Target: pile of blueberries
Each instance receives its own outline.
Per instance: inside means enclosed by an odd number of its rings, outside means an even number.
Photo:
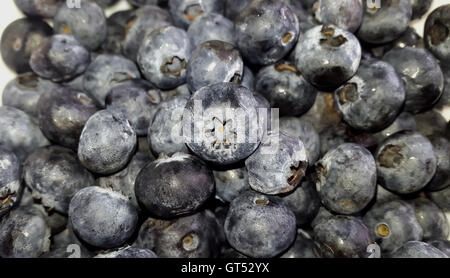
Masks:
[[[128,0],[131,8],[105,17],[104,9],[115,4],[118,0],[13,0],[26,16],[9,24],[1,37],[1,54],[5,64],[19,75],[4,88],[0,110],[0,257],[203,258],[331,258],[450,258],[449,224],[445,214],[450,212],[450,125],[440,112],[450,105],[450,4],[439,7],[428,15],[422,39],[409,24],[426,14],[432,1],[399,0]],[[199,127],[186,115],[194,115],[199,101],[203,110],[211,108],[229,108],[247,112],[245,136],[257,132],[256,140],[249,142],[218,140],[211,135],[219,131],[234,137],[239,133],[237,121],[216,109]],[[185,140],[184,130],[195,130],[209,138],[203,141]],[[258,117],[258,126],[249,125]]]

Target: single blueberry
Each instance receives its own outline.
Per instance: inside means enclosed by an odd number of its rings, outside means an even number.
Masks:
[[[207,41],[216,40],[223,41],[235,45],[234,26],[233,22],[226,18],[220,14],[216,13],[208,13],[197,17],[190,25],[187,31],[188,34],[191,39],[192,44],[194,48]]]
[[[215,184],[216,188],[216,198],[222,201],[227,203],[231,202],[234,198],[238,197],[241,193],[251,188],[250,187],[248,181],[248,174],[246,168],[237,168],[237,169],[214,171]]]
[[[56,13],[59,8],[64,2],[64,0],[14,0],[14,2],[19,9],[25,14],[30,17],[37,17],[50,18],[54,17]]]
[[[319,0],[314,8],[315,10],[315,17],[320,23],[334,25],[342,29],[349,31],[353,33],[358,29],[362,22],[363,18],[363,9],[364,5],[361,0],[343,0],[339,1],[329,0]]]
[[[429,51],[435,55],[443,64],[450,63],[450,4],[446,4],[448,5],[443,5],[434,10],[427,18],[425,25],[424,33],[424,37],[425,45]]]

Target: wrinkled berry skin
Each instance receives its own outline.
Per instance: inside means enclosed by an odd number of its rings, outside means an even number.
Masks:
[[[370,255],[367,251],[368,246],[373,243],[371,239],[369,230],[360,219],[350,216],[334,216],[325,220],[314,227],[314,238],[319,244],[319,253],[321,257],[336,258],[366,258]],[[344,234],[341,233],[345,230]]]
[[[221,233],[219,225],[211,211],[207,210],[188,216],[176,218],[171,220],[162,220],[149,217],[142,225],[137,238],[134,244],[135,247],[150,249],[154,251],[159,258],[213,258],[217,257],[220,250],[220,246],[225,237]]]
[[[139,203],[144,208],[150,213],[160,218],[170,218],[195,212],[209,199],[214,192],[214,177],[212,172],[201,160],[194,156],[183,153],[175,153],[171,157],[163,156],[148,164],[141,170],[136,179],[135,189],[135,193]]]
[[[80,3],[80,8],[70,8],[69,5],[61,5],[54,18],[54,29],[56,33],[63,34],[72,34],[78,41],[91,50],[95,50],[102,44],[106,37],[107,33],[107,25],[104,13],[101,7],[93,1],[81,0]]]
[[[378,177],[378,181],[381,185],[394,192],[400,194],[407,194],[416,192],[425,187],[435,174],[437,161],[433,150],[433,146],[428,139],[418,133],[409,131],[404,131],[393,134],[380,144],[374,156],[376,160]]]
[[[320,198],[316,190],[315,185],[312,181],[306,180],[301,183],[298,187],[287,195],[282,196],[284,203],[292,210],[296,217],[297,226],[302,226],[310,223],[314,218],[317,214],[319,210],[321,205]]]
[[[50,246],[50,229],[46,223],[44,213],[36,206],[28,206],[20,207],[11,211],[8,215],[2,218],[0,224],[0,256],[3,258],[35,258],[48,251]]]
[[[410,0],[387,0],[381,2],[380,8],[372,9],[367,4],[364,8],[364,14],[362,23],[356,34],[362,40],[368,43],[379,44],[390,42],[401,36],[408,27],[412,16],[412,9]]]
[[[273,65],[266,66],[259,71],[255,80],[255,87],[256,91],[262,94],[270,103],[272,107],[280,109],[280,115],[291,116],[299,116],[305,114],[313,106],[317,93],[317,89],[306,80],[295,66],[287,62],[280,62]]]
[[[238,50],[234,48],[231,44],[221,41],[208,41],[198,46],[192,53],[187,65],[186,81],[191,92],[195,92],[205,86],[212,85],[223,82],[233,82],[240,81],[243,74],[243,62]]]
[[[197,17],[190,25],[187,32],[191,40],[192,44],[194,48],[203,43],[207,41],[216,40],[223,41],[233,45],[235,44],[234,31],[234,23],[220,14],[216,13],[209,13]]]
[[[252,191],[247,191],[232,201],[225,221],[225,235],[230,245],[237,250],[245,255],[256,258],[267,258],[274,257],[286,250],[294,242],[296,235],[296,223],[295,216],[291,210],[283,203],[282,199],[278,197],[265,195]]]
[[[355,76],[354,76],[334,92],[334,98],[336,107],[343,119],[348,125],[357,130],[372,132],[380,131],[393,123],[403,107],[406,96],[402,81],[392,66],[386,62],[374,60],[372,61],[362,61]]]
[[[204,160],[222,165],[227,165],[241,161],[246,158],[256,150],[261,140],[261,136],[257,136],[260,129],[257,122],[256,111],[258,104],[250,90],[233,83],[219,83],[214,85],[203,87],[192,95],[186,106],[186,113],[183,114],[183,135],[186,143],[189,149]],[[246,117],[225,113],[227,108],[236,111],[242,110]],[[243,137],[242,143],[236,136],[236,133],[243,132],[237,129],[245,124],[246,128],[244,134],[238,134]],[[201,100],[201,107],[203,112],[203,116],[197,115],[195,104]],[[198,129],[202,127],[202,131]]]
[[[363,5],[364,0],[343,0],[339,1],[327,0],[319,0],[317,5],[317,9],[315,12],[315,16],[318,21],[323,24],[330,24],[353,33],[358,29],[362,22],[363,16],[363,8],[365,8],[365,2]]]
[[[449,257],[450,257],[450,241],[445,239],[439,240],[441,239],[435,239],[437,240],[433,240],[426,242],[429,244],[438,249],[444,253]]]
[[[434,152],[436,156],[437,162],[437,167],[435,176],[432,179],[427,186],[426,189],[430,191],[437,191],[442,190],[450,186],[450,141],[443,137],[434,136],[429,138],[433,146]]]
[[[404,48],[395,48],[384,55],[383,60],[391,64],[395,69],[399,75],[404,80],[406,95],[405,110],[409,112],[416,113],[429,109],[438,101],[442,94],[444,86],[444,80],[442,71],[436,60],[427,50],[419,48],[406,47]]]
[[[38,149],[29,156],[24,164],[24,179],[26,183],[32,190],[33,197],[40,200],[44,206],[55,210],[63,214],[67,214],[71,198],[81,189],[95,184],[95,180],[91,173],[84,168],[79,161],[76,154],[72,150],[58,146],[51,146]]]
[[[103,248],[112,248],[121,246],[132,236],[137,226],[138,218],[138,214],[136,209],[130,201],[124,196],[115,192],[95,186],[91,186],[78,191],[72,199],[69,208],[69,219],[74,231],[77,236],[85,242],[93,246]]]
[[[433,192],[427,192],[427,197],[440,207],[446,213],[450,211],[450,186],[442,190]]]
[[[137,61],[142,72],[146,79],[162,89],[173,89],[185,83],[186,79],[186,66],[192,50],[190,39],[187,33],[182,29],[171,26],[167,26],[155,30],[144,38],[137,57]]]
[[[156,254],[152,251],[149,249],[143,249],[137,248],[130,246],[126,246],[128,247],[124,247],[117,250],[99,254],[93,258],[114,258],[118,259],[129,258],[141,258],[139,259],[157,258]]]
[[[104,54],[97,56],[89,66],[83,76],[84,89],[97,100],[101,105],[105,106],[105,98],[113,86],[125,80],[140,78],[141,76],[137,67],[132,61],[117,55],[111,55]]]
[[[280,258],[320,258],[320,257],[317,251],[317,243],[312,239],[310,235],[299,228],[296,239],[294,243]]]
[[[22,177],[22,169],[21,162],[14,153],[4,149],[0,147],[0,203],[1,201],[0,209],[0,213],[10,208],[15,202],[18,198],[19,190],[21,185]]]
[[[416,258],[414,259],[421,258],[449,258],[446,254],[433,246],[427,243],[418,241],[411,241],[406,243],[400,248],[388,256],[390,258]]]
[[[109,111],[115,114],[120,113],[128,120],[138,136],[146,136],[148,131],[149,126],[157,107],[161,100],[160,92],[150,83],[141,79],[130,79],[119,83],[112,87],[105,100],[106,108]]]
[[[424,36],[425,45],[428,50],[437,58],[444,64],[450,63],[450,33],[449,35],[450,27],[450,4],[441,6],[433,11],[427,18],[425,25]]]
[[[28,16],[33,17],[39,17],[50,18],[54,17],[59,7],[64,1],[62,0],[49,0],[51,1],[45,0],[14,0],[14,2],[19,9]]]
[[[57,82],[73,79],[83,73],[90,63],[90,52],[76,39],[72,35],[59,34],[53,36],[32,52],[29,63],[32,70],[41,77]]]
[[[235,169],[221,171],[214,171],[215,184],[216,188],[216,197],[223,202],[230,202],[237,197],[243,192],[251,188],[248,183],[248,174],[245,168],[239,168]]]
[[[128,163],[134,153],[137,142],[137,137],[135,132],[127,120],[121,114],[115,115],[106,110],[101,110],[92,116],[87,122],[81,134],[78,149],[78,156],[82,164],[91,171],[100,174],[111,174],[120,170]]]
[[[290,192],[298,186],[305,175],[308,165],[308,161],[305,148],[301,140],[297,137],[291,137],[281,132],[279,133],[269,133],[265,139],[276,143],[268,147],[263,144],[250,156],[246,159],[245,164],[249,178],[249,183],[252,189],[261,193],[273,195]]]
[[[311,28],[300,37],[295,50],[295,56],[296,66],[301,72],[305,79],[317,87],[326,91],[333,90],[341,85],[353,76],[357,71],[361,58],[361,47],[356,37],[351,33],[330,25],[322,25]]]
[[[316,183],[316,187],[321,199],[322,203],[329,209],[340,214],[353,214],[360,211],[366,207],[375,195],[376,185],[376,168],[375,161],[371,153],[366,149],[359,145],[351,143],[345,143],[327,152],[316,164],[316,172],[317,178]]]
[[[32,122],[30,117],[24,112],[15,108],[6,106],[0,106],[0,147],[13,152],[22,161],[37,148],[48,145],[49,143],[37,125]]]
[[[170,0],[168,1],[170,13],[176,26],[186,29],[188,28],[195,18],[203,14],[213,13],[217,13],[222,14],[224,9],[224,4],[223,0]]]
[[[401,200],[395,200],[390,202],[380,203],[376,203],[366,214],[363,219],[365,225],[369,228],[372,238],[376,240],[380,246],[383,253],[388,253],[394,251],[399,248],[408,241],[418,241],[422,240],[423,234],[423,230],[416,218],[413,207],[407,203]]]
[[[235,30],[236,42],[241,53],[246,60],[253,64],[262,65],[268,65],[276,62],[284,57],[296,44],[299,34],[299,21],[291,6],[282,1],[270,0],[257,0],[250,3],[235,19]]]
[[[11,22],[3,31],[1,39],[1,53],[4,63],[11,69],[19,74],[31,71],[29,64],[29,60],[33,50],[37,49],[45,40],[53,34],[53,29],[44,21],[38,19],[28,18],[24,18]]]
[[[440,239],[447,239],[449,234],[449,224],[445,215],[442,211],[438,206],[428,199],[424,197],[421,197],[410,201],[410,204],[413,206],[417,220],[421,226],[423,230],[423,240]]]
[[[60,145],[73,149],[77,149],[81,133],[86,123],[91,116],[98,111],[97,103],[90,97],[81,91],[62,86],[43,93],[39,99],[37,106],[38,114],[38,119],[40,128],[46,137],[51,141]]]

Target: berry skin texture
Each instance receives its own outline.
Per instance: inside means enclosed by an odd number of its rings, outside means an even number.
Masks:
[[[239,49],[244,58],[252,64],[261,65],[267,65],[272,64],[283,58],[296,44],[299,34],[299,21],[292,7],[288,4],[282,1],[270,0],[256,0],[247,5],[234,20],[236,41]]]
[[[270,258],[278,255],[289,248],[290,245],[295,241],[296,233],[296,225],[295,216],[291,210],[283,203],[282,199],[278,197],[265,195],[249,190],[242,194],[231,202],[230,207],[225,222],[225,235],[230,245],[238,251],[250,257],[259,258]]]
[[[382,61],[372,60],[374,61],[362,61],[355,76],[354,76],[334,92],[334,102],[343,119],[348,125],[357,130],[373,132],[381,131],[388,126],[393,123],[403,107],[406,96],[402,81],[397,74],[391,65]]]
[[[318,21],[323,24],[327,24],[334,25],[340,28],[348,31],[354,33],[358,29],[362,22],[363,17],[363,13],[364,1],[358,0],[343,0],[339,1],[327,0],[319,0],[317,5],[317,9],[315,12],[315,16]]]
[[[15,154],[0,147],[0,204],[0,215],[2,215],[3,211],[7,211],[15,203],[19,196],[18,196],[21,185],[22,177],[22,169],[21,162]]]
[[[187,33],[182,29],[171,26],[166,26],[153,31],[144,38],[137,57],[137,61],[142,72],[145,77],[159,88],[164,89],[173,89],[185,83],[186,79],[186,67],[192,51],[191,41]]]
[[[424,197],[421,197],[410,201],[410,203],[413,207],[415,212],[416,217],[423,230],[423,240],[442,239],[447,239],[449,235],[449,230],[450,228],[449,223],[445,215],[438,206],[428,199]]]
[[[148,164],[141,170],[136,179],[135,188],[135,193],[139,203],[144,208],[151,214],[161,218],[169,218],[193,213],[203,206],[214,193],[214,177],[212,171],[201,160],[194,156],[183,153],[175,153],[170,157],[162,155],[156,160]]]
[[[368,257],[367,247],[373,243],[368,229],[360,219],[350,216],[334,216],[325,220],[314,227],[314,240],[319,243],[319,253],[321,257],[332,258],[364,258]],[[345,230],[344,234],[341,233]]]
[[[260,193],[273,195],[290,192],[298,186],[305,175],[308,164],[305,147],[300,139],[296,137],[291,137],[281,132],[279,133],[271,133],[267,134],[266,140],[272,143],[276,142],[274,145],[270,144],[270,150],[264,146],[260,146],[251,156],[246,159],[245,164],[249,178],[249,183],[252,189]]]
[[[450,63],[450,4],[444,5],[436,9],[428,16],[425,24],[424,37],[425,45],[428,50],[437,58],[444,64]]]
[[[53,29],[44,21],[38,19],[26,18],[21,18],[9,24],[3,32],[1,39],[1,44],[0,48],[2,57],[5,64],[14,71],[19,74],[31,71],[29,64],[29,60],[32,53],[37,48],[49,37],[53,34]]]
[[[205,14],[213,13],[217,13],[222,14],[224,9],[224,4],[223,0],[168,0],[169,9],[170,13],[176,26],[182,28],[187,29],[192,22],[199,16]]]
[[[366,207],[375,195],[376,185],[376,168],[375,161],[371,153],[366,149],[359,145],[351,143],[345,143],[327,152],[315,165],[316,177],[316,187],[322,202],[328,209],[340,214],[353,214],[358,212]]]
[[[443,93],[444,85],[444,79],[442,71],[435,58],[425,49],[409,47],[403,48],[395,48],[384,55],[383,60],[391,64],[395,69],[404,82],[406,94],[405,110],[412,113],[416,113],[421,112],[430,108],[437,102]]]
[[[218,40],[226,42],[233,45],[235,44],[234,27],[233,22],[226,18],[222,15],[217,13],[209,13],[197,17],[190,25],[187,32],[191,40],[192,44],[194,48],[203,43],[209,41],[214,40]]]
[[[72,199],[69,208],[69,219],[74,231],[77,236],[85,242],[93,246],[101,248],[113,248],[121,246],[132,236],[137,226],[138,218],[138,214],[136,209],[130,201],[124,196],[116,192],[95,186],[91,186],[78,191]]]
[[[208,41],[198,46],[193,52],[187,64],[186,82],[187,82],[189,89],[193,93],[205,86],[212,85],[223,82],[239,82],[243,74],[243,62],[238,50],[234,48],[231,44],[221,41]]]
[[[322,25],[313,27],[307,31],[300,37],[295,50],[295,58],[296,66],[301,72],[305,79],[317,87],[326,91],[333,90],[341,85],[353,76],[357,71],[361,58],[361,47],[359,41],[352,33],[330,25]]]
[[[41,44],[41,46],[33,51],[29,61],[31,70],[43,78],[49,79],[55,82],[70,80],[82,74],[91,62],[89,51],[76,39],[72,35],[58,34],[59,35],[54,35],[45,42]]]
[[[403,131],[394,134],[382,142],[374,155],[376,160],[378,177],[378,182],[387,189],[399,194],[407,194],[417,192],[427,185],[436,173],[437,164],[437,160],[433,150],[433,146],[427,138],[418,133],[409,131]]]
[[[54,17],[58,9],[64,2],[64,0],[14,0],[14,2],[19,9],[25,14],[30,17],[37,17],[50,18]]]
[[[434,152],[436,156],[437,162],[437,167],[435,175],[429,183],[426,188],[426,190],[433,191],[437,191],[442,190],[450,186],[450,141],[443,137],[434,136],[429,138],[433,146]]]
[[[124,168],[131,158],[136,148],[137,142],[137,137],[135,132],[128,121],[120,114],[115,115],[107,110],[101,110],[92,116],[87,122],[81,134],[78,149],[78,156],[82,164],[88,169],[93,172],[104,175],[116,172]]]
[[[62,146],[76,150],[78,146],[81,133],[86,123],[90,117],[98,111],[96,101],[81,91],[62,86],[48,91],[42,94],[37,104],[39,126],[43,133],[49,140]]]
[[[411,241],[404,244],[403,246],[393,253],[388,256],[391,258],[449,258],[446,254],[433,246],[427,243],[418,241]]]

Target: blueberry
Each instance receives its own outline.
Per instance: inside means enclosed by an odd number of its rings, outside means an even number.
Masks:
[[[72,34],[78,41],[91,50],[95,50],[102,44],[106,37],[107,33],[107,25],[105,16],[103,11],[99,5],[93,1],[85,0],[79,0],[80,6],[81,7],[73,9],[67,5],[61,5],[54,18],[54,28],[56,33],[63,34]]]
[[[91,173],[84,168],[79,161],[75,152],[65,148],[57,146],[50,146],[38,149],[30,155],[24,163],[24,179],[26,183],[32,190],[33,197],[40,200],[44,206],[64,214],[67,214],[71,198],[80,190],[85,187],[91,186],[95,184],[95,180]]]
[[[433,246],[424,242],[416,241],[411,241],[406,243],[400,248],[396,251],[389,255],[390,258],[449,258],[446,254],[441,251]]]
[[[297,116],[305,114],[313,105],[318,91],[307,81],[305,79],[295,65],[288,62],[281,61],[276,64],[264,67],[257,74],[255,82],[255,89],[269,100],[272,107],[281,109],[279,114],[289,116]]]
[[[432,143],[434,152],[436,156],[437,162],[437,167],[435,176],[432,179],[427,186],[426,189],[432,191],[437,191],[442,190],[450,186],[450,141],[443,137],[431,137],[430,142]]]
[[[315,17],[320,23],[334,25],[340,28],[348,31],[354,33],[358,29],[362,22],[363,18],[363,9],[364,5],[361,0],[346,0],[342,1],[324,0],[319,0],[315,8]]]
[[[222,201],[227,203],[231,202],[234,198],[238,197],[241,193],[251,188],[248,183],[248,174],[245,168],[239,168],[235,169],[218,171],[214,171],[215,184],[216,188],[216,198]]]
[[[446,213],[450,211],[450,186],[442,190],[433,192],[427,192],[427,196],[436,204]]]
[[[369,245],[373,243],[371,239],[369,230],[360,219],[350,216],[334,216],[325,220],[314,227],[314,238],[319,244],[319,253],[321,257],[336,258],[365,258],[369,256],[367,249]]]
[[[251,91],[254,91],[255,89],[255,78],[254,74],[251,69],[247,67],[244,64],[243,75],[241,79],[241,84],[244,88],[245,87]]]
[[[235,163],[241,161],[246,158],[256,150],[261,140],[260,132],[261,128],[258,126],[256,116],[258,104],[251,91],[236,84],[230,83],[220,83],[213,85],[204,87],[195,92],[186,105],[186,111],[183,115],[183,136],[188,147],[197,155],[207,161],[222,165]],[[202,109],[204,115],[199,115],[198,109]],[[248,127],[244,131],[240,130],[244,127]]]
[[[315,103],[312,107],[306,114],[301,118],[311,123],[316,130],[320,133],[329,129],[329,128],[340,124],[342,120],[341,117],[335,107],[334,102],[333,94],[330,93],[318,92]]]
[[[397,117],[392,124],[387,127],[381,131],[374,134],[377,139],[378,143],[380,143],[385,139],[390,136],[400,131],[415,131],[417,130],[417,126],[416,121],[413,115],[407,112],[401,112]]]
[[[272,144],[264,145],[265,142],[250,156],[246,159],[245,163],[249,178],[249,183],[252,189],[261,193],[274,195],[289,192],[293,190],[298,186],[305,175],[308,162],[305,148],[302,141],[296,137],[291,137],[281,132],[279,133],[269,133],[265,139]]]
[[[165,10],[153,5],[145,5],[140,8],[136,10],[131,18],[128,19],[127,25],[125,29],[125,38],[122,45],[123,49],[123,53],[129,58],[133,60],[137,59],[138,52],[146,35],[150,33],[154,30],[161,27],[172,25],[172,20],[168,11]]]
[[[45,136],[51,141],[74,150],[78,148],[79,138],[84,127],[89,118],[98,110],[96,103],[93,99],[81,91],[76,90],[66,87],[60,87],[43,93],[39,99],[37,106],[39,125]]]
[[[238,251],[250,257],[261,258],[275,257],[282,252],[288,249],[290,245],[294,242],[296,235],[296,223],[295,216],[291,210],[287,207],[279,197],[263,195],[249,190],[243,193],[232,201],[225,222],[225,231],[226,237],[230,245]]]
[[[127,258],[138,258],[142,259],[147,258],[145,259],[152,258],[157,258],[156,254],[152,251],[149,249],[144,249],[136,248],[131,246],[127,246],[114,251],[110,251],[105,253],[101,253],[94,257],[97,258],[122,258],[120,259]]]
[[[357,130],[375,132],[380,131],[392,124],[402,109],[405,102],[405,92],[402,80],[396,73],[395,69],[389,64],[385,62],[376,60],[370,61],[362,61],[355,76],[354,76],[334,92],[334,102],[343,119],[348,125]]]
[[[308,180],[304,180],[297,188],[287,195],[283,196],[283,202],[295,213],[297,226],[303,226],[308,224],[312,222],[312,221],[319,211],[320,207],[320,198],[316,190],[315,185],[312,181]]]
[[[375,195],[376,183],[376,167],[374,158],[368,150],[359,145],[351,143],[345,143],[329,151],[316,163],[315,168],[317,177],[316,186],[322,202],[327,208],[341,214],[353,214],[360,211],[366,207]]]
[[[320,138],[318,133],[312,124],[308,121],[302,118],[288,117],[282,117],[279,122],[280,130],[288,135],[298,137],[303,143],[305,147],[309,163],[311,165],[316,162],[320,155]]]
[[[380,7],[372,7],[372,5],[367,5],[364,9],[364,14],[362,23],[356,34],[362,40],[369,43],[378,44],[390,42],[401,36],[407,29],[412,16],[412,9],[410,0],[386,0],[380,2]]]
[[[444,76],[444,90],[440,99],[436,105],[433,107],[441,110],[445,108],[450,107],[450,68],[443,64],[441,64],[441,68],[443,72]]]
[[[165,258],[213,258],[218,256],[221,240],[218,224],[212,212],[207,210],[188,216],[178,218],[171,220],[161,220],[152,218],[148,218],[142,225],[137,239],[134,244],[135,247],[150,249],[156,253],[158,257]]]
[[[122,246],[132,235],[137,227],[138,217],[137,210],[127,198],[119,193],[115,192],[95,186],[91,186],[78,191],[72,199],[69,208],[69,219],[75,233],[81,240],[93,246],[101,248],[112,248]]]
[[[28,16],[33,17],[39,17],[50,18],[54,17],[57,11],[60,6],[65,1],[61,0],[49,0],[51,1],[45,0],[14,0],[14,2],[21,11]]]
[[[98,177],[98,185],[103,188],[110,189],[120,193],[126,197],[138,208],[139,207],[135,193],[135,184],[136,178],[141,170],[149,163],[154,160],[145,153],[137,152],[133,157],[127,166],[122,170],[112,175],[108,176]]]
[[[369,228],[372,238],[376,240],[380,246],[383,253],[388,253],[394,251],[399,248],[408,241],[418,241],[422,240],[423,234],[423,230],[416,218],[413,207],[407,203],[401,200],[389,201],[391,202],[377,203],[367,212],[363,219],[365,225]]]
[[[369,49],[371,55],[378,59],[382,59],[383,55],[394,48],[403,48],[407,47],[424,48],[424,41],[422,37],[416,32],[414,28],[408,26],[408,29],[398,38],[391,42],[379,45],[374,45],[366,44],[365,47]]]
[[[212,171],[199,159],[194,156],[183,153],[175,153],[170,157],[162,155],[156,160],[148,164],[141,170],[136,179],[135,192],[137,198],[142,207],[152,214],[162,218],[169,218],[192,213],[196,211],[205,204],[214,192],[214,177]]]
[[[410,202],[414,209],[417,220],[421,226],[423,230],[423,240],[438,239],[447,239],[449,235],[449,231],[450,227],[445,214],[441,210],[438,206],[428,199],[424,197],[420,197],[411,201]]]
[[[450,3],[439,7],[432,12],[427,18],[425,25],[424,34],[424,39],[426,48],[438,58],[443,64],[450,63],[450,14]]]
[[[311,28],[300,37],[295,50],[295,54],[296,66],[307,80],[315,86],[325,90],[334,89],[340,86],[354,75],[358,68],[361,57],[361,47],[357,39],[352,33],[333,26],[326,25],[322,25]]]
[[[254,0],[225,0],[225,16],[231,20],[233,20]]]
[[[118,11],[107,18],[107,36],[101,46],[101,53],[118,54],[122,54],[122,44],[125,39],[126,35],[126,31],[128,22],[135,16],[135,10],[126,10],[122,11]]]
[[[115,115],[106,110],[101,110],[93,115],[87,122],[81,134],[78,149],[78,156],[82,164],[91,171],[101,174],[111,174],[124,168],[131,158],[135,150],[137,139],[136,134],[128,121],[121,114]]]
[[[320,140],[320,152],[323,156],[324,155],[329,151],[333,149],[346,142],[350,142],[350,137],[347,132],[348,127],[346,125],[342,124],[338,124],[322,131],[319,136]]]
[[[418,19],[420,18],[427,13],[431,6],[432,2],[432,0],[410,0],[413,14],[412,15],[412,19]]]
[[[182,119],[184,108],[189,99],[190,95],[181,95],[162,102],[158,105],[149,127],[147,138],[152,151],[157,154],[164,153],[168,155],[178,152],[182,152],[189,153],[183,138],[182,131]]]
[[[136,65],[132,61],[117,55],[109,55],[103,54],[96,57],[96,59],[90,64],[85,73],[83,79],[85,90],[94,97],[101,105],[105,106],[105,98],[112,87],[116,84],[122,81],[130,79],[140,78],[140,73]]]
[[[53,34],[53,29],[44,21],[38,19],[28,18],[21,18],[9,24],[4,30],[1,39],[1,53],[3,60],[8,67],[19,74],[31,71],[29,64],[29,60],[33,50],[37,49],[45,40]]]
[[[294,243],[280,258],[320,258],[320,257],[317,251],[317,244],[311,237],[308,233],[300,229],[299,228],[296,239]]]
[[[381,185],[394,192],[400,194],[407,194],[419,191],[427,185],[435,174],[437,166],[436,165],[437,161],[433,150],[433,146],[428,139],[418,133],[409,131],[403,131],[394,134],[382,142],[374,155],[376,160],[378,177],[378,181]]]
[[[318,212],[312,221],[311,220],[310,226],[313,228],[318,225],[331,218],[334,216],[336,216],[336,214],[330,211],[323,206],[320,206]]]
[[[426,242],[429,244],[438,249],[450,257],[450,241],[443,239],[433,239],[433,240]]]
[[[203,14],[210,13],[217,13],[222,14],[224,9],[224,4],[223,0],[170,0],[168,1],[170,13],[173,19],[175,24],[181,28],[187,29],[194,19],[199,16]]]
[[[236,41],[239,49],[244,58],[253,64],[264,65],[268,65],[276,62],[284,57],[294,46],[297,41],[299,34],[299,22],[295,13],[290,5],[282,1],[270,0],[254,0],[235,18],[235,31]]]
[[[190,40],[188,35],[184,30],[171,26],[167,26],[156,29],[148,35],[144,37],[137,56],[137,61],[142,72],[145,77],[159,88],[164,89],[173,89],[186,82],[186,67],[192,50]]]
[[[30,258],[37,257],[43,253],[48,251],[50,246],[50,229],[47,224],[43,212],[36,206],[25,206],[13,210],[6,216],[1,219],[0,226],[0,256],[3,258]]]
[[[437,63],[435,59],[427,50],[419,48],[406,47],[404,48],[395,48],[384,55],[383,60],[391,64],[403,80],[405,85],[406,95],[405,110],[409,112],[417,113],[431,108],[439,99],[442,95],[444,84],[443,74],[438,63]]]
[[[20,198],[19,191],[21,186],[22,176],[22,169],[21,162],[14,153],[0,148],[0,203],[1,201],[0,209],[0,213],[7,210],[14,205],[19,196]]]
[[[205,86],[211,85],[222,82],[232,82],[237,83],[240,81],[243,74],[243,62],[238,50],[234,48],[231,44],[221,41],[207,41],[207,42],[200,44],[192,53],[187,65],[186,81],[191,92],[194,92]]]
[[[0,106],[0,147],[13,152],[22,161],[37,148],[50,144],[44,136],[38,126],[37,126],[32,122],[30,117],[24,112],[15,108],[6,106]]]
[[[234,23],[220,14],[216,13],[209,13],[197,17],[190,25],[187,31],[192,43],[193,47],[196,47],[204,42],[214,40],[218,40],[226,42],[234,45]]]
[[[70,80],[82,74],[88,66],[90,62],[90,55],[88,50],[82,45],[72,35],[59,34],[53,36],[48,40],[40,45],[40,47],[34,50],[30,58],[30,66],[34,72],[45,79],[49,79],[55,82]]]
[[[105,101],[107,110],[115,114],[120,113],[128,120],[138,136],[146,136],[147,134],[150,123],[155,113],[157,105],[160,103],[161,99],[160,92],[150,83],[141,79],[130,79],[119,83],[113,86],[106,97]]]
[[[80,248],[80,254],[81,258],[89,258],[94,255],[91,251],[92,247],[90,246],[88,247],[74,234],[72,226],[69,220],[66,228],[61,232],[53,236],[52,235],[52,240],[50,252],[43,255],[49,257],[69,257],[73,256],[75,251],[72,247],[75,245]]]
[[[401,200],[401,196],[390,191],[380,185],[377,185],[377,189],[375,201],[379,204],[396,200]]]

